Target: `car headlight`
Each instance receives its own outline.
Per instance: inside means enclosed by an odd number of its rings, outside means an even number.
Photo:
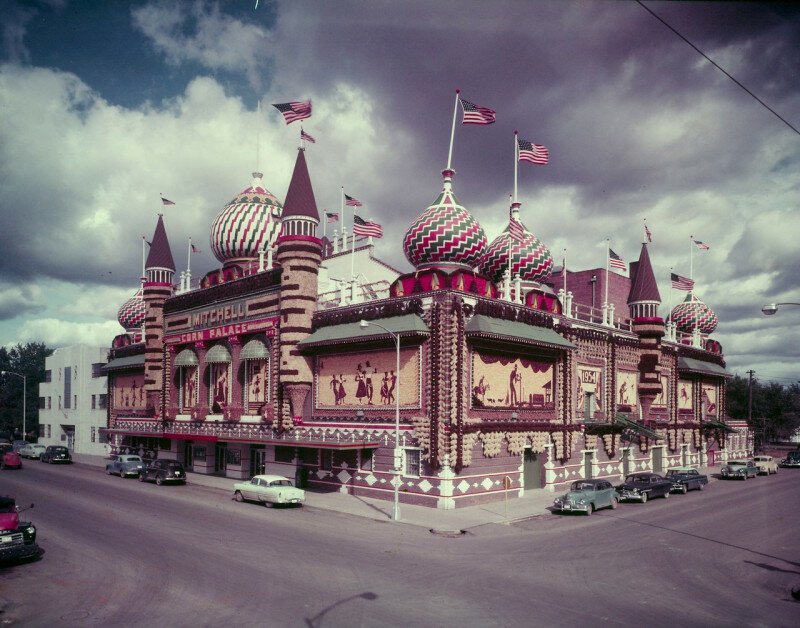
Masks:
[[[585,498],[581,498],[583,499],[578,500],[578,504],[583,505],[584,505],[588,502],[587,501]]]
[[[22,531],[25,538],[34,538],[36,533],[36,530],[34,526],[30,526]]]

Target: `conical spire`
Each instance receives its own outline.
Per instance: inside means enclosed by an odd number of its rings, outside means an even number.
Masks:
[[[165,269],[175,272],[175,266],[163,221],[163,215],[159,214],[158,220],[145,265],[145,270],[154,268]]]
[[[296,163],[283,208],[282,218],[285,223],[288,218],[296,217],[309,218],[319,222],[319,216],[303,150],[299,148]]]
[[[644,302],[661,303],[660,295],[655,277],[652,268],[648,251],[647,244],[643,243],[638,262],[635,266],[631,265],[632,284],[627,303],[630,304]]]

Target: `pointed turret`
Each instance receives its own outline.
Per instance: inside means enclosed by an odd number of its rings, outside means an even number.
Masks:
[[[163,217],[160,213],[145,265],[146,277],[146,283],[158,283],[162,284],[167,283],[171,286],[175,270],[175,266],[163,221]]]
[[[632,286],[629,294],[628,303],[630,310],[631,319],[642,318],[654,318],[658,316],[658,307],[661,303],[660,295],[649,257],[647,244],[643,243],[638,262],[631,264],[630,272]]]
[[[307,167],[303,149],[299,149],[298,155],[282,212],[282,226],[281,237],[298,235],[303,236],[315,236],[316,228],[320,221],[313,190]]]

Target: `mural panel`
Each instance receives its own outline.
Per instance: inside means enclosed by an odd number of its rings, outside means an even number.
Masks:
[[[661,375],[661,390],[657,396],[653,399],[652,407],[665,408],[667,407],[668,397],[668,385],[669,379],[667,375]]]
[[[586,401],[586,394],[591,392],[594,396],[594,406],[596,410],[602,411],[602,371],[601,367],[588,366],[579,364],[577,368],[578,372],[578,376],[576,408],[583,408]]]
[[[678,385],[678,410],[693,410],[692,389],[692,381],[681,379]]]
[[[636,407],[638,403],[638,395],[637,391],[638,373],[631,371],[618,371],[616,384],[615,401],[618,406]]]
[[[197,375],[198,369],[197,365],[182,367],[181,380],[182,385],[181,392],[181,404],[182,408],[190,408],[196,406]]]
[[[712,384],[702,384],[701,389],[702,401],[704,405],[706,416],[717,416],[717,387]]]
[[[210,372],[211,382],[210,391],[212,396],[211,403],[211,408],[212,412],[217,413],[221,412],[227,406],[229,397],[229,373],[230,363],[212,363],[210,366]]]
[[[553,361],[516,358],[474,351],[472,355],[472,408],[486,407],[525,408],[554,408],[553,392],[555,383],[555,370]]]
[[[117,410],[126,408],[137,409],[146,409],[146,397],[144,387],[144,374],[133,374],[133,375],[122,374],[114,376],[114,405]]]
[[[404,408],[417,408],[420,404],[420,365],[419,348],[407,348],[400,351],[400,372],[396,373],[396,351],[392,350],[325,356],[317,358],[316,383],[316,408],[349,408],[395,406],[397,402],[398,387],[400,391],[400,405]]]
[[[269,365],[269,360],[247,360],[247,399],[248,403],[263,403],[268,401]]]

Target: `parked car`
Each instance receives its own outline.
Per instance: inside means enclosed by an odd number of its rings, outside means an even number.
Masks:
[[[721,469],[721,476],[725,479],[739,479],[746,480],[750,477],[756,477],[758,473],[758,469],[752,460],[730,460]]]
[[[769,475],[778,473],[778,463],[772,456],[764,455],[757,455],[759,456],[754,456],[753,461],[758,469],[758,473]]]
[[[175,460],[157,459],[146,465],[139,475],[139,480],[143,482],[153,480],[159,486],[164,483],[171,482],[185,484],[187,479],[183,465]]]
[[[234,496],[237,501],[253,501],[266,504],[302,504],[305,499],[305,493],[302,489],[296,488],[288,478],[276,475],[256,475],[250,481],[234,484]]]
[[[582,512],[589,516],[597,509],[609,507],[616,510],[620,496],[609,481],[597,479],[573,481],[568,492],[554,500],[554,509],[562,513],[567,512]]]
[[[698,470],[692,467],[675,467],[667,471],[666,479],[672,481],[672,491],[686,494],[690,489],[703,490],[704,486],[708,483],[708,478],[705,474],[700,474]]]
[[[39,444],[33,444],[29,443],[18,452],[20,456],[25,458],[32,459],[39,459],[46,449],[46,446]]]
[[[14,440],[12,443],[13,450],[18,452],[19,450],[28,444],[27,441],[23,440]]]
[[[68,464],[72,462],[71,455],[67,447],[61,446],[55,446],[51,445],[46,447],[45,451],[40,455],[40,462],[44,462],[52,464],[57,463],[63,463]]]
[[[33,503],[27,508],[19,508],[13,498],[0,496],[0,563],[37,557],[42,553],[36,542],[36,529],[32,523],[19,521],[19,513],[33,507]]]
[[[18,453],[14,451],[11,444],[3,443],[5,444],[0,444],[0,469],[22,469],[22,462]]]
[[[800,468],[800,450],[796,450],[788,453],[786,458],[781,461],[780,466],[786,468]]]
[[[637,500],[645,503],[650,499],[661,496],[661,497],[668,498],[673,486],[672,482],[657,474],[648,472],[641,472],[632,474],[626,477],[625,482],[616,488],[621,500]]]
[[[106,465],[106,473],[110,475],[115,474],[122,478],[130,476],[138,476],[145,468],[144,462],[140,456],[136,455],[118,455],[115,459]]]

